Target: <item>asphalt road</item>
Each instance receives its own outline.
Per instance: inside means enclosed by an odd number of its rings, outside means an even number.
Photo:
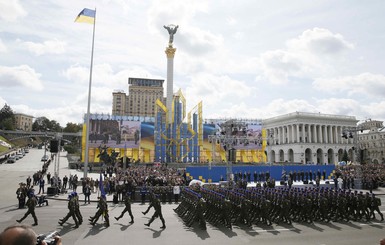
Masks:
[[[81,211],[85,221],[77,230],[73,228],[74,224],[71,219],[62,227],[58,225],[58,220],[67,214],[67,203],[63,196],[53,200],[49,199],[49,206],[36,207],[36,212],[40,224],[34,228],[37,233],[44,233],[55,230],[59,231],[63,239],[63,244],[155,244],[159,245],[166,244],[181,244],[185,245],[194,244],[293,244],[297,245],[308,244],[328,245],[349,244],[379,244],[379,240],[385,237],[385,222],[372,222],[318,223],[310,224],[296,223],[292,225],[254,226],[250,228],[234,226],[232,230],[222,227],[215,227],[209,224],[207,226],[207,231],[202,231],[196,226],[187,228],[172,210],[178,206],[174,204],[164,204],[162,208],[167,227],[166,229],[160,229],[161,223],[159,219],[155,220],[150,227],[143,226],[152,215],[151,211],[146,216],[141,213],[148,206],[136,203],[131,206],[135,220],[134,224],[129,224],[130,219],[127,213],[120,221],[115,221],[114,216],[118,216],[124,207],[120,205],[109,204],[111,227],[105,228],[100,220],[96,226],[88,225],[87,219],[96,212],[96,202],[86,205],[81,204]],[[43,150],[33,149],[24,157],[13,164],[0,164],[0,184],[1,188],[0,211],[0,230],[15,223],[16,219],[21,218],[27,209],[17,209],[17,201],[15,193],[19,182],[24,182],[27,177],[40,169],[42,164],[40,160],[43,155]],[[67,167],[67,161],[63,153],[60,159],[60,177],[72,173]],[[28,217],[22,222],[28,224],[34,223],[32,217]],[[53,174],[54,164],[51,164],[49,171]],[[382,203],[385,204],[385,196],[381,195]],[[385,213],[385,206],[380,209]],[[82,173],[78,173],[81,178]]]

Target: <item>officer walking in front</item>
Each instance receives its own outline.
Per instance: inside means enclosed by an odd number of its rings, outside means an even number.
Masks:
[[[31,226],[37,226],[38,224],[38,220],[35,213],[35,208],[37,204],[37,200],[34,194],[32,192],[28,194],[28,199],[26,203],[26,204],[28,208],[27,212],[24,215],[20,220],[15,220],[19,223],[20,223],[30,214],[31,214],[34,220],[34,224]]]

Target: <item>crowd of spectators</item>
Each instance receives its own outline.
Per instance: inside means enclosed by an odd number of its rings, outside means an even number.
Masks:
[[[356,179],[361,180],[363,190],[364,189],[371,190],[380,187],[385,187],[385,165],[381,164],[366,164],[362,165],[352,165],[338,166],[336,169],[336,174],[337,178],[340,177],[344,180],[345,179]]]

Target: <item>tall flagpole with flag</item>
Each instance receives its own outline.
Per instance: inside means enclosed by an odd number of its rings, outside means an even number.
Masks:
[[[94,10],[84,8],[75,19],[75,22],[81,22],[93,24],[92,48],[91,55],[90,73],[89,82],[88,97],[88,101],[86,119],[86,141],[84,165],[84,178],[87,178],[88,165],[89,157],[89,129],[90,113],[91,93],[92,77],[93,63],[94,45],[95,31],[96,13],[96,9]]]

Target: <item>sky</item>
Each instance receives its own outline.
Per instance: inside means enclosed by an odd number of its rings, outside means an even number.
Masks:
[[[164,93],[166,97],[167,67],[166,48],[168,44],[169,34],[162,26],[173,24],[179,26],[172,45],[177,49],[174,60],[174,93],[181,89],[187,101],[187,111],[195,111],[198,103],[203,102],[203,118],[265,119],[297,111],[305,112],[355,116],[357,120],[385,120],[385,1],[379,0],[361,1],[357,0],[323,1],[311,0],[273,0],[269,1],[255,0],[164,0],[160,1],[140,0],[0,0],[0,108],[7,104],[17,113],[22,113],[38,117],[44,116],[65,126],[67,122],[82,123],[87,110],[88,90],[90,73],[92,38],[92,24],[73,22],[83,8],[96,9],[96,20],[91,97],[91,113],[112,114],[112,91],[123,91],[128,94],[128,77],[164,79]]]

